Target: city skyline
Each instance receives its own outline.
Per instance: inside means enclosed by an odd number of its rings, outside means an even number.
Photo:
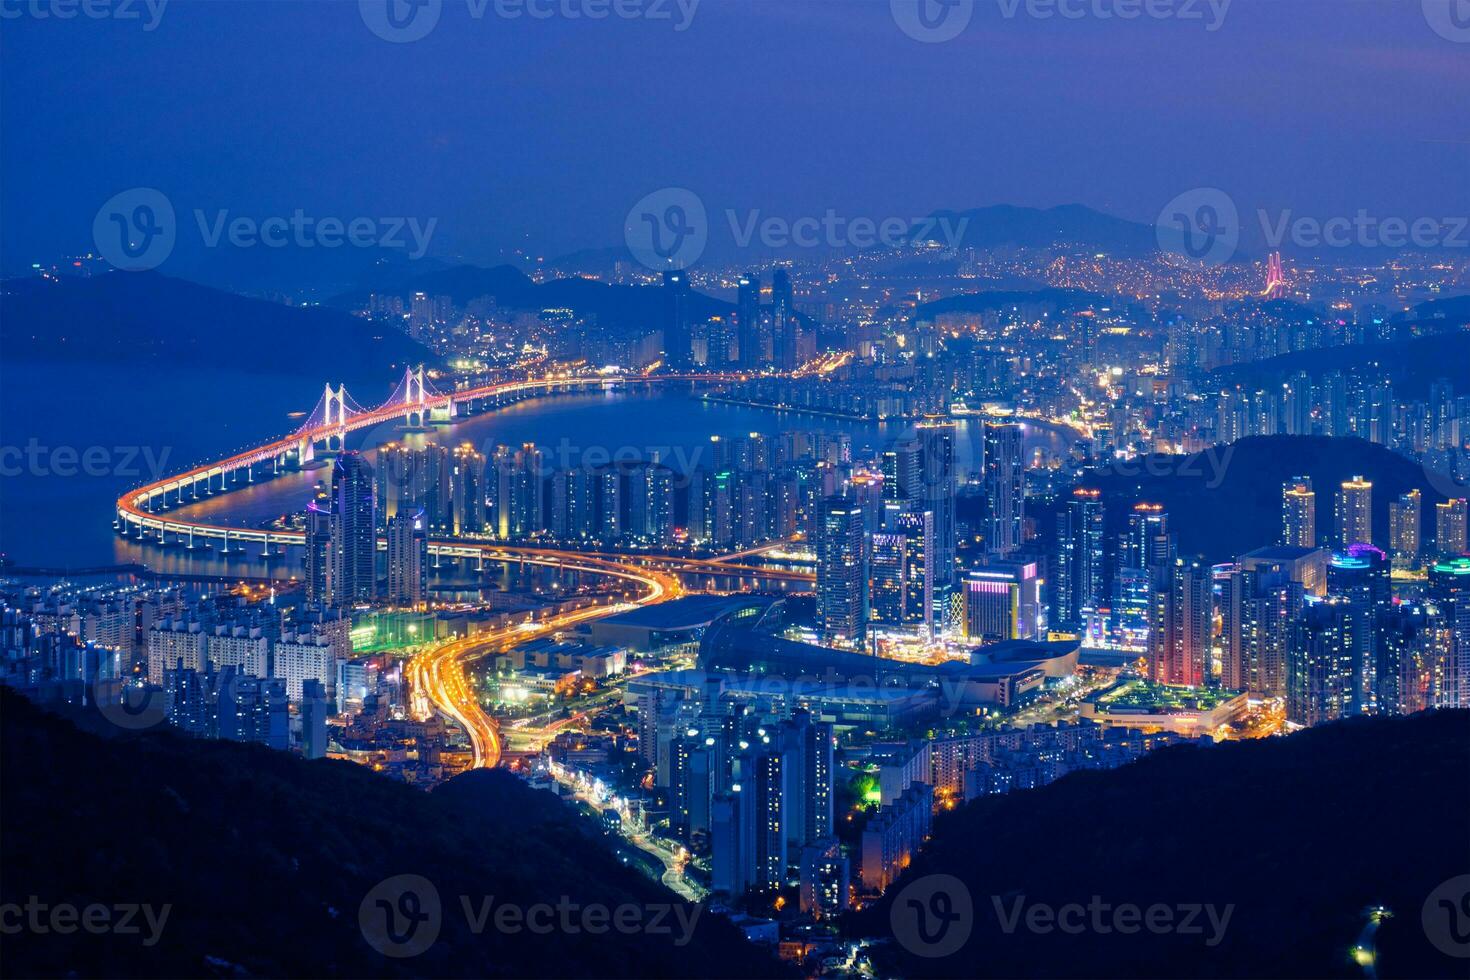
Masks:
[[[1470,87],[1470,0],[1348,4],[1251,0],[357,0],[320,5],[173,0],[0,0],[0,725],[0,973],[19,976],[749,976],[900,980],[965,976],[1443,976],[1470,954],[1470,874],[1460,847],[1470,805],[1470,207],[1460,90]]]

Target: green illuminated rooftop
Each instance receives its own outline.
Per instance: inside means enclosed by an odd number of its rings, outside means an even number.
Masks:
[[[1143,680],[1130,680],[1089,697],[1099,713],[1115,712],[1170,714],[1182,712],[1209,711],[1238,696],[1238,691],[1209,688],[1170,686]]]

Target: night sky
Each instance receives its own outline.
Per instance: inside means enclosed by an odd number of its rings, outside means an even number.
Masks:
[[[1002,203],[1043,206],[1074,202],[1146,222],[1174,195],[1199,185],[1225,188],[1244,210],[1291,208],[1302,214],[1463,215],[1470,211],[1470,41],[1441,37],[1417,0],[1233,0],[1221,23],[1205,0],[1193,20],[1044,19],[1004,14],[1012,0],[976,0],[970,24],[952,41],[922,44],[900,30],[886,0],[702,0],[688,26],[671,0],[664,19],[505,19],[490,9],[476,20],[463,0],[448,0],[427,38],[391,44],[370,31],[356,1],[168,2],[154,30],[141,0],[137,20],[36,18],[21,0],[3,0],[0,46],[5,271],[88,248],[97,207],[115,192],[138,186],[160,188],[184,216],[196,208],[250,215],[416,216],[439,219],[430,254],[488,263],[518,245],[546,255],[618,243],[628,207],[657,187],[691,187],[710,207],[791,216],[837,212],[881,217]]]

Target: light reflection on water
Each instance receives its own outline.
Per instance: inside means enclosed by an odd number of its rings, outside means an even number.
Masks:
[[[847,432],[852,438],[855,455],[866,456],[913,431],[910,424],[856,422],[702,401],[687,392],[631,390],[534,399],[425,433],[407,433],[396,423],[351,434],[349,448],[369,451],[386,442],[462,444],[469,441],[488,456],[495,446],[535,442],[548,453],[548,465],[568,466],[580,464],[587,453],[657,455],[677,468],[710,463],[711,436],[730,438],[758,431],[772,436],[788,430]],[[170,512],[175,515],[230,526],[258,528],[277,518],[301,511],[330,473],[323,465],[232,488]],[[300,548],[291,548],[287,558],[264,562],[259,544],[248,544],[244,555],[221,556],[217,550],[193,552],[114,538],[111,561],[143,563],[158,571],[180,574],[274,577],[301,575]],[[961,480],[979,466],[982,425],[976,419],[957,420],[956,466]],[[1067,430],[1027,422],[1027,450],[1065,455],[1073,437]],[[513,583],[504,570],[497,576],[488,569],[464,583],[467,587],[504,587]],[[65,529],[70,534],[107,535],[106,524]],[[737,587],[739,580],[721,579],[723,587]]]

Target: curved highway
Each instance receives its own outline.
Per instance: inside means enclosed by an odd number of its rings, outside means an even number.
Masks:
[[[173,507],[188,506],[183,491],[263,462],[283,460],[294,451],[300,460],[315,443],[431,408],[452,409],[455,403],[497,399],[503,396],[623,383],[734,380],[736,375],[667,375],[653,376],[572,378],[556,377],[507,382],[387,405],[305,430],[156,481],[126,493],[117,500],[118,529],[125,534],[134,529],[140,538],[154,531],[162,542],[168,534],[223,541],[226,549],[234,542],[259,541],[268,551],[274,546],[305,545],[304,532],[237,528],[176,516],[160,516]],[[421,716],[431,708],[456,721],[470,736],[475,767],[493,767],[499,763],[503,749],[497,723],[485,713],[470,687],[464,667],[470,661],[628,607],[627,602],[595,605],[561,613],[550,618],[442,644],[411,659],[406,672]],[[714,561],[661,556],[621,556],[448,539],[430,539],[427,550],[435,556],[521,562],[622,579],[637,586],[640,592],[631,604],[646,605],[670,599],[683,591],[677,576],[659,565],[712,574],[750,574],[764,570]],[[772,572],[773,576],[806,580],[808,573]]]
[[[430,706],[457,722],[470,736],[474,768],[489,768],[498,765],[503,749],[498,723],[483,710],[469,683],[464,667],[470,662],[633,605],[648,605],[678,596],[682,586],[673,575],[567,554],[556,558],[526,558],[527,562],[618,578],[637,584],[644,591],[630,603],[599,604],[561,613],[541,621],[522,624],[440,644],[414,657],[406,666],[406,674],[415,697],[427,703],[414,705],[422,716]]]

